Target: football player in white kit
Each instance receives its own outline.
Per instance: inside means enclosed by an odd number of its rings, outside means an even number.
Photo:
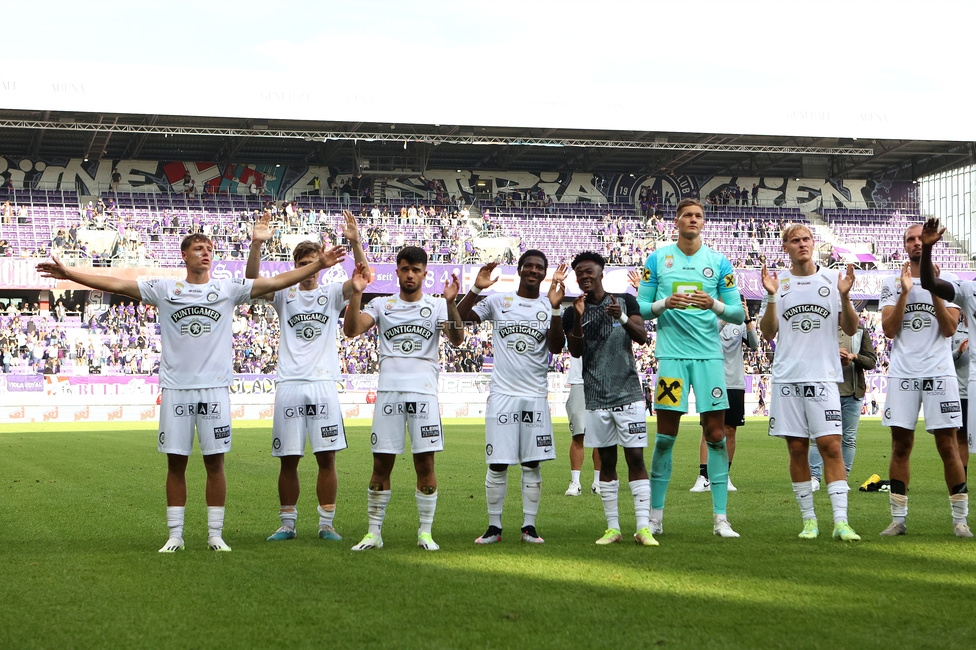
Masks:
[[[352,279],[320,285],[316,273],[299,284],[263,297],[272,302],[281,326],[272,438],[272,455],[281,459],[278,481],[280,527],[267,539],[272,542],[296,538],[297,506],[300,490],[298,466],[304,451],[307,436],[318,465],[316,489],[318,501],[319,537],[326,540],[342,540],[333,526],[336,508],[337,479],[335,453],[347,447],[336,382],[342,380],[336,342],[338,317],[354,287]],[[269,213],[254,226],[245,276],[251,279],[259,277],[261,245],[273,237]],[[359,232],[353,213],[343,210],[345,225],[342,232],[353,252],[356,263],[365,267],[359,275],[364,275],[367,262],[359,237]],[[319,242],[304,241],[294,246],[293,255],[296,269],[314,263],[322,246]]]
[[[166,511],[169,538],[159,552],[172,553],[184,548],[183,531],[187,492],[185,472],[196,431],[207,474],[206,497],[208,516],[208,547],[216,551],[231,551],[222,538],[226,490],[223,455],[231,448],[231,421],[229,403],[229,386],[233,379],[232,324],[234,307],[258,296],[283,289],[342,261],[345,253],[340,246],[320,251],[314,263],[270,278],[214,280],[209,276],[213,255],[213,241],[201,234],[190,234],[181,243],[181,255],[186,267],[185,280],[170,278],[136,281],[82,273],[64,266],[56,259],[38,264],[36,269],[45,277],[71,281],[96,289],[143,301],[158,308],[162,342],[159,383],[162,390],[158,442],[159,451],[167,454]]]
[[[556,454],[548,402],[548,363],[550,353],[557,354],[563,347],[563,333],[558,309],[565,293],[564,280],[568,266],[560,265],[555,272],[547,296],[540,296],[540,287],[547,274],[548,260],[541,251],[529,249],[517,261],[517,270],[520,280],[516,292],[496,292],[477,303],[478,295],[498,281],[490,276],[498,264],[491,261],[479,270],[472,287],[457,307],[462,321],[491,322],[495,363],[485,417],[487,475],[485,484],[489,521],[488,530],[475,540],[475,544],[489,544],[501,541],[503,507],[508,485],[508,466],[521,463],[523,515],[521,539],[526,542],[540,544],[544,541],[536,530],[542,479],[540,461],[555,459]]]
[[[824,460],[824,475],[832,506],[834,523],[833,539],[844,541],[859,541],[860,537],[849,525],[847,516],[849,487],[841,452],[842,423],[840,398],[837,383],[842,377],[837,324],[851,336],[857,331],[858,317],[848,297],[854,282],[853,265],[848,265],[846,274],[820,268],[813,259],[815,245],[811,230],[804,224],[790,224],[782,232],[783,247],[790,259],[790,270],[770,273],[764,264],[760,275],[766,294],[761,308],[760,331],[769,342],[777,338],[773,364],[769,435],[785,438],[789,453],[792,485],[804,524],[800,539],[816,539],[819,533],[814,507],[810,468],[808,459],[810,440],[814,440]]]
[[[465,333],[454,302],[461,286],[455,274],[445,285],[443,298],[423,294],[428,257],[422,247],[408,246],[400,250],[396,262],[400,295],[376,297],[365,308],[361,308],[362,292],[365,286],[354,273],[354,290],[350,296],[344,322],[344,333],[348,338],[367,332],[375,324],[379,331],[379,380],[371,436],[374,465],[367,495],[369,527],[366,536],[351,550],[360,551],[383,547],[382,527],[391,494],[390,477],[397,455],[405,452],[405,433],[409,432],[417,480],[415,494],[419,515],[418,546],[430,551],[440,549],[432,537],[431,530],[437,503],[437,485],[434,467],[434,453],[443,450],[443,435],[437,394],[439,369],[439,330],[457,347],[463,342]]]
[[[939,275],[931,260],[931,250],[942,236],[938,219],[929,219],[923,228],[914,224],[905,234],[906,247],[910,254],[918,250],[918,258],[912,257],[912,276],[902,280],[902,288],[917,275],[921,288],[912,284],[909,299],[923,298],[930,290],[932,306],[938,322],[916,334],[906,307],[905,323],[898,338],[907,338],[911,334],[917,336],[938,333],[939,337],[928,346],[932,353],[908,357],[910,367],[917,370],[905,380],[914,388],[915,382],[921,382],[922,400],[927,428],[935,434],[936,444],[944,464],[946,483],[949,488],[954,534],[965,538],[974,537],[968,525],[968,492],[966,470],[969,452],[974,450],[972,443],[958,436],[956,428],[962,425],[961,408],[952,411],[951,387],[945,383],[944,395],[939,395],[939,382],[950,376],[956,382],[956,374],[952,356],[949,327],[942,320],[953,317],[954,303],[962,309],[971,323],[976,315],[976,282],[959,280],[956,276],[944,272]],[[892,427],[893,444],[890,497],[893,522],[882,535],[898,535],[906,533],[907,492],[895,493],[896,429]],[[898,429],[899,477],[907,488],[908,479],[908,455],[911,451],[912,432]],[[968,429],[973,427],[974,387],[973,355],[970,354]],[[889,370],[889,396],[894,381]],[[893,346],[891,360],[893,369],[895,361],[895,350]],[[936,429],[928,423],[931,416],[935,421]],[[889,419],[888,401],[885,411],[885,419]],[[918,407],[916,399],[915,413],[917,418]]]

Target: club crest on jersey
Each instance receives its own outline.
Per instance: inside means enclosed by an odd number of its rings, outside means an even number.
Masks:
[[[548,315],[547,313],[543,311],[539,311],[536,316],[537,320],[541,321],[545,321],[548,320]]]
[[[208,293],[206,298],[208,302],[212,303],[218,300],[219,296],[217,292],[216,291],[212,291]]]
[[[432,312],[430,308],[425,306],[420,310],[420,314],[421,318],[429,318]]]
[[[829,287],[821,287],[818,291],[819,295],[823,297],[826,297],[830,295],[830,291]]]
[[[324,295],[320,295],[317,299],[317,303],[321,306],[323,306],[327,305],[328,301],[328,297]]]
[[[665,258],[665,268],[672,268],[674,265],[674,260],[672,255],[666,255]]]
[[[714,275],[714,271],[711,267],[707,267],[702,270],[702,275],[706,278],[712,278]]]
[[[523,354],[529,349],[529,344],[524,340],[520,339],[520,340],[507,342],[507,349],[512,350],[519,354]]]

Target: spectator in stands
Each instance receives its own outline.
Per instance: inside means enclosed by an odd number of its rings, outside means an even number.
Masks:
[[[351,196],[353,192],[352,184],[350,179],[346,179],[340,188],[340,194],[342,205],[347,208],[351,205]]]
[[[14,215],[13,208],[8,199],[3,205],[3,224],[12,224]]]
[[[117,193],[119,190],[120,183],[122,178],[118,168],[113,168],[111,177],[111,181],[110,185],[111,191]]]

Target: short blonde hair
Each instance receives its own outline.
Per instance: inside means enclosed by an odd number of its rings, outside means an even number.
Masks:
[[[813,234],[810,228],[806,224],[800,223],[789,223],[782,231],[782,243],[785,245],[790,238],[799,230],[806,230],[813,238]]]

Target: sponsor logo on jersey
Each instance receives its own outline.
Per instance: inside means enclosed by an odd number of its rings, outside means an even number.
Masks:
[[[785,396],[792,395],[796,397],[801,397],[819,403],[827,401],[827,392],[825,386],[813,384],[808,385],[798,384],[794,384],[781,387],[781,394]]]
[[[410,324],[404,324],[388,328],[383,334],[385,339],[390,340],[397,336],[409,334],[418,335],[425,339],[430,339],[434,333],[431,330],[420,325]]]
[[[655,403],[662,405],[678,405],[681,401],[683,385],[682,381],[677,378],[659,377],[656,385],[655,396]]]
[[[726,289],[734,288],[736,282],[734,273],[728,273],[723,278],[723,284]]]
[[[338,425],[328,425],[320,428],[321,438],[333,438],[338,436]]]
[[[436,438],[440,436],[440,425],[432,425],[428,426],[421,426],[421,438]]]
[[[881,290],[879,299],[879,303],[883,303],[887,299],[889,299],[892,295],[892,290],[887,286],[883,286]]]
[[[541,425],[543,421],[543,415],[541,411],[519,411],[510,413],[500,413],[497,417],[498,424],[521,423],[533,425]]]
[[[645,434],[647,429],[646,428],[646,422],[629,422],[628,425],[629,434],[634,435]]]
[[[647,266],[643,266],[641,273],[641,278],[643,282],[649,282],[651,277],[651,270]]]
[[[231,428],[228,424],[224,426],[216,427],[214,430],[214,435],[215,439],[229,439],[231,435]]]
[[[828,318],[830,314],[830,310],[824,306],[812,304],[800,304],[783,311],[783,317],[787,320],[789,320],[796,316],[811,313],[816,314],[824,318]]]
[[[825,417],[825,421],[830,422],[841,422],[841,410],[824,410]]]
[[[208,318],[216,322],[220,320],[221,316],[220,312],[212,308],[199,305],[191,305],[178,310],[172,314],[171,318],[172,322],[177,323],[181,320],[188,317],[201,316]]]
[[[495,329],[495,333],[503,338],[516,334],[526,335],[541,343],[545,340],[546,334],[544,331],[523,323],[514,323]]]
[[[551,447],[553,444],[551,435],[547,434],[543,435],[536,435],[536,447]]]
[[[954,413],[961,412],[961,408],[959,402],[955,401],[950,401],[948,402],[940,402],[940,409],[941,413]]]
[[[412,402],[406,402],[384,405],[382,411],[384,415],[402,414],[411,415],[427,415],[429,412],[429,402]]]
[[[287,324],[292,327],[293,327],[297,324],[315,321],[323,324],[323,325],[328,323],[330,319],[328,315],[317,313],[301,313],[295,315],[288,319]]]

